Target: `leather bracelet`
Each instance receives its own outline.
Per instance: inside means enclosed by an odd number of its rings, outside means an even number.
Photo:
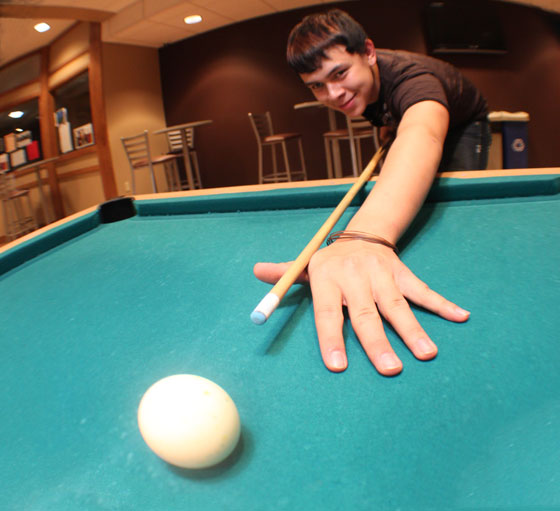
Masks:
[[[364,241],[376,244],[380,244],[392,249],[397,255],[399,253],[398,248],[393,244],[387,240],[379,236],[367,233],[356,231],[336,231],[331,234],[327,239],[326,244],[329,245],[336,241],[349,241],[353,240]]]

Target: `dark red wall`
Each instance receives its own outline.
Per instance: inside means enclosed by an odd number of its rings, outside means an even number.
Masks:
[[[293,110],[294,103],[313,100],[311,95],[285,63],[285,43],[290,29],[303,15],[332,6],[343,8],[362,23],[378,48],[397,48],[426,53],[423,9],[428,0],[375,0],[362,0],[285,12],[233,25],[175,43],[160,50],[161,77],[167,124],[171,125],[202,119],[213,119],[214,123],[197,130],[197,145],[205,187],[251,184],[257,182],[257,145],[247,116],[248,112],[271,112],[276,131],[298,131],[302,133],[309,177],[314,180],[326,177],[322,132],[327,128],[327,112],[316,109]],[[491,110],[528,111],[532,117],[529,126],[530,167],[560,166],[558,146],[560,141],[560,35],[550,20],[551,16],[540,10],[500,2],[495,5],[504,30],[508,53],[500,56],[478,55],[445,57],[460,69],[485,93]]]

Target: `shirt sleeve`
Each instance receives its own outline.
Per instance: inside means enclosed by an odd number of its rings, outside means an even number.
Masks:
[[[439,102],[449,111],[448,99],[443,86],[439,80],[433,75],[428,72],[407,77],[399,83],[395,85],[391,95],[391,104],[390,108],[394,116],[401,120],[406,110],[415,104],[427,100]]]

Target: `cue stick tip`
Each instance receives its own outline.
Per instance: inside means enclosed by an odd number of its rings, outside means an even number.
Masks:
[[[266,315],[260,311],[256,310],[254,310],[251,314],[251,319],[255,325],[261,325],[265,323],[267,319]]]
[[[264,324],[277,307],[280,301],[279,297],[273,293],[268,293],[261,301],[254,310],[251,314],[251,319],[255,324],[260,325]]]

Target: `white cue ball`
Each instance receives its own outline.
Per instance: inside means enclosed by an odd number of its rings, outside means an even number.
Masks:
[[[205,378],[194,375],[181,374],[167,377],[154,383],[146,392],[141,400],[138,411],[138,422],[141,435],[152,451],[165,461],[178,467],[194,469],[210,467],[223,461],[234,449],[240,437],[240,418],[235,404],[231,398],[220,386]]]

